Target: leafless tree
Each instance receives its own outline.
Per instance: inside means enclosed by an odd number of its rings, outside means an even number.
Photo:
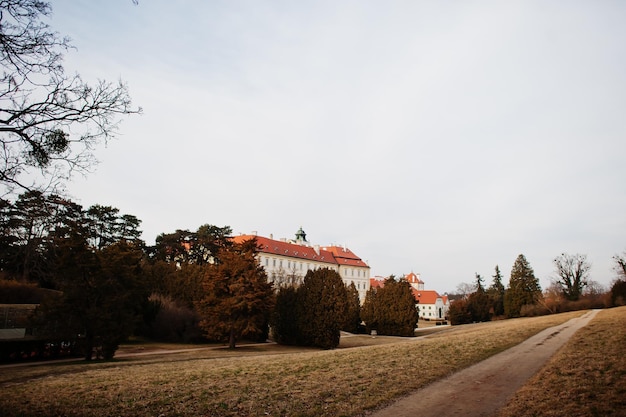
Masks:
[[[589,272],[591,268],[591,263],[587,261],[587,256],[579,254],[571,255],[563,253],[554,260],[557,276],[557,282],[560,286],[565,297],[569,300],[575,301],[579,299],[588,283]]]
[[[622,280],[626,280],[626,252],[622,253],[624,254],[619,255],[615,255],[613,258],[615,262],[615,270],[618,274],[619,276]]]
[[[140,113],[141,109],[132,107],[127,87],[122,81],[114,83],[101,80],[94,85],[86,84],[78,74],[68,76],[63,69],[63,52],[72,48],[70,40],[53,31],[42,19],[51,13],[50,3],[38,0],[0,0],[0,184],[6,187],[5,191],[28,190],[59,185],[74,172],[86,173],[96,162],[92,152],[95,146],[102,141],[106,141],[116,134],[120,115]]]
[[[275,288],[292,287],[298,288],[302,284],[303,280],[303,276],[297,273],[295,267],[290,270],[285,270],[281,268],[277,271],[272,272],[271,281],[274,285]]]

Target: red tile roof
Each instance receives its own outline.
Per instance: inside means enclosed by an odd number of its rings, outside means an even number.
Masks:
[[[412,291],[415,298],[421,304],[435,304],[437,299],[438,298],[442,298],[444,304],[448,303],[447,302],[447,296],[440,296],[437,291],[431,290],[418,290],[412,287]],[[370,278],[370,288],[382,288],[384,285],[384,280],[374,278]]]
[[[370,288],[381,288],[384,286],[384,282],[385,281],[374,278],[370,278]]]
[[[366,267],[368,266],[361,259],[348,249],[341,247],[332,246],[321,248],[316,252],[316,248],[280,240],[275,240],[260,236],[252,235],[240,235],[232,238],[234,242],[238,243],[255,238],[260,246],[260,252],[270,254],[280,255],[305,260],[328,263],[336,265],[344,265]]]
[[[336,260],[339,265],[344,265],[360,267],[367,267],[367,264],[364,262],[356,255],[346,247],[334,246],[329,246],[322,248],[332,253]]]
[[[415,273],[411,272],[411,273],[405,276],[405,278],[408,282],[413,284],[414,283],[422,284],[424,283]]]
[[[436,291],[432,290],[419,290],[413,289],[413,294],[416,300],[418,300],[420,304],[435,304],[438,297],[444,299]]]

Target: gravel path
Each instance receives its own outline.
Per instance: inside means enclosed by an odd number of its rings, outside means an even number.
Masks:
[[[490,416],[503,406],[510,397],[532,376],[562,347],[577,330],[588,324],[598,311],[593,310],[578,318],[572,319],[558,326],[548,328],[518,345],[428,386],[400,400],[388,407],[370,414],[371,417],[394,417],[415,416],[426,417],[459,416],[467,417]]]

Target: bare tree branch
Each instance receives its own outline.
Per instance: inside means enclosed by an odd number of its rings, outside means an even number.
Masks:
[[[75,172],[86,173],[96,162],[93,151],[96,145],[115,136],[119,125],[119,118],[124,115],[141,113],[141,109],[132,107],[127,86],[121,81],[114,83],[101,80],[94,85],[86,84],[79,75],[67,76],[62,65],[63,52],[71,48],[68,38],[62,38],[40,19],[51,13],[50,3],[36,0],[0,0],[0,183],[10,191],[17,189],[28,190],[52,185],[59,186]],[[39,176],[40,180],[32,179],[35,174]]]
[[[558,283],[561,287],[564,296],[568,299],[574,301],[579,299],[588,283],[589,272],[591,268],[591,264],[587,260],[586,255],[577,254],[571,255],[564,253],[553,260],[558,278]]]

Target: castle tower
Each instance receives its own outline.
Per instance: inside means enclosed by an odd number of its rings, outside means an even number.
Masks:
[[[413,272],[411,272],[411,273],[405,276],[406,281],[409,282],[412,287],[417,290],[420,291],[424,290],[424,282],[420,279],[420,275]]]
[[[296,233],[296,243],[300,244],[304,244],[308,243],[306,239],[306,234],[302,228],[301,226],[300,228]]]

